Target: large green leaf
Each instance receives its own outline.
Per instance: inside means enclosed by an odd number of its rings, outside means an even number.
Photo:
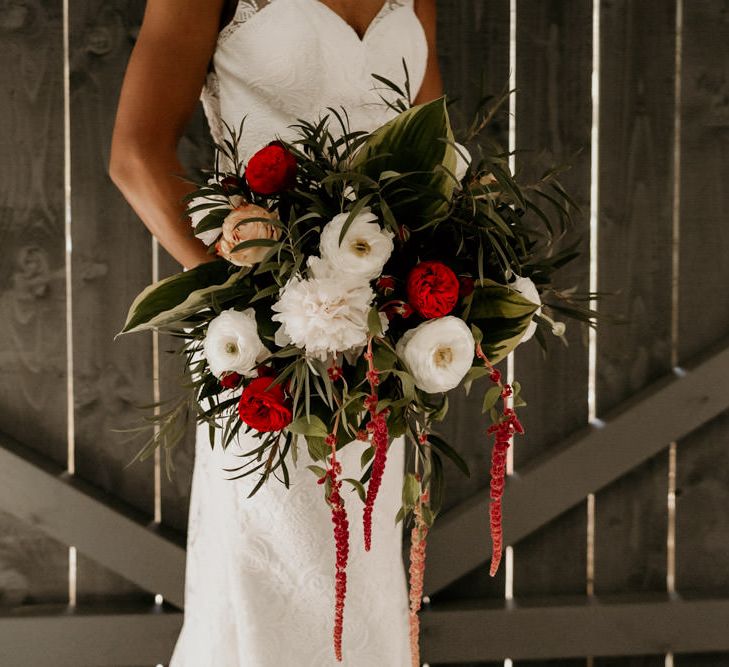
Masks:
[[[519,343],[539,306],[525,298],[517,291],[494,281],[486,279],[478,282],[473,295],[467,321],[479,327],[483,334],[482,349],[492,363],[497,363],[507,356]]]
[[[444,98],[440,98],[431,102],[410,108],[379,128],[371,135],[353,158],[352,169],[378,181],[383,174],[408,174],[398,179],[391,196],[386,188],[384,194],[395,217],[415,228],[442,214],[447,208],[455,187],[455,182],[452,176],[455,172],[457,158],[455,149],[452,144],[454,140]]]
[[[219,302],[253,293],[252,286],[241,279],[248,272],[247,268],[241,269],[232,274],[228,273],[230,265],[222,260],[203,263],[189,270],[171,276],[146,287],[134,300],[129,310],[125,325],[115,337],[125,333],[152,329],[178,322],[212,304],[213,299]]]

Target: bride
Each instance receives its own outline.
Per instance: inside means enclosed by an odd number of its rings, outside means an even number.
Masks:
[[[327,107],[346,108],[352,129],[373,130],[394,114],[381,100],[382,87],[370,74],[375,73],[402,84],[406,59],[415,104],[434,99],[442,94],[435,44],[435,0],[148,0],[143,25],[126,73],[116,118],[110,163],[111,177],[159,243],[187,269],[214,258],[193,234],[180,200],[193,188],[176,176],[184,171],[176,156],[176,145],[201,94],[213,139],[221,140],[224,122],[236,128],[245,115],[241,151],[243,160],[276,136],[291,137],[290,125],[300,119],[317,120]],[[389,445],[388,464],[373,516],[373,551],[364,553],[361,531],[351,530],[342,663],[336,662],[331,644],[334,602],[334,541],[330,515],[308,465],[305,446],[288,490],[272,478],[252,498],[246,497],[256,480],[253,475],[232,482],[224,469],[238,466],[240,453],[250,449],[252,435],[243,435],[223,453],[219,442],[209,443],[207,425],[198,427],[189,521],[184,624],[170,664],[174,667],[317,667],[341,664],[351,667],[403,667],[410,664],[407,584],[401,555],[402,527],[393,520],[400,503],[405,451],[402,438]],[[363,443],[355,441],[342,450],[343,477],[359,477]],[[354,493],[345,497],[352,527],[361,524],[362,503]]]

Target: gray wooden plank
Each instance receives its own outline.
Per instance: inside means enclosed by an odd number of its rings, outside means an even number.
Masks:
[[[601,326],[597,339],[597,412],[599,417],[669,371],[671,365],[672,273],[672,227],[675,28],[675,2],[635,3],[620,0],[602,4],[600,19],[601,51],[600,82],[600,156],[599,173],[598,290],[611,294],[599,303],[602,312],[627,318],[626,324]],[[666,586],[668,457],[666,449],[598,493],[595,502],[595,590],[599,593],[626,591],[662,591]],[[656,655],[605,661],[597,659],[595,665],[645,665],[664,667],[664,656]]]
[[[597,491],[660,451],[666,443],[683,437],[727,409],[729,401],[729,348],[726,340],[714,350],[709,350],[704,358],[655,383],[604,417],[604,423],[584,430],[567,439],[559,450],[552,450],[547,457],[534,461],[507,481],[504,499],[505,512],[511,517],[505,528],[505,542],[517,542],[553,518],[577,504],[589,493]],[[482,562],[489,546],[489,536],[481,529],[488,499],[477,495],[441,517],[434,527],[429,543],[429,568],[425,576],[425,592],[437,591]],[[566,479],[570,480],[569,484],[559,484]]]
[[[674,665],[681,665],[684,667],[729,667],[729,653],[707,653],[679,654],[674,656]]]
[[[18,613],[0,615],[0,663],[5,667],[77,667],[82,664],[97,667],[118,667],[122,665],[150,665],[167,663],[182,623],[182,614],[155,607],[82,607],[72,610],[66,607],[35,606]]]
[[[0,608],[16,607],[41,603],[66,603],[68,599],[68,573],[67,546],[50,538],[40,530],[29,523],[3,511],[0,516]]]
[[[185,531],[187,527],[189,500],[195,449],[195,423],[194,416],[190,416],[185,437],[171,454],[174,470],[168,479],[165,470],[164,453],[162,457],[162,520],[164,524],[180,531]],[[200,173],[200,169],[210,169],[214,163],[213,145],[208,126],[200,105],[199,104],[179,144],[178,153],[186,174],[200,181],[203,177]],[[181,395],[183,391],[180,387],[184,367],[183,359],[178,352],[180,345],[178,340],[170,336],[160,335],[159,341],[160,353],[160,397],[164,400]],[[182,271],[182,266],[163,249],[159,248],[159,264],[160,278]]]
[[[161,594],[173,604],[183,607],[184,550],[180,538],[161,527],[148,526],[148,518],[132,507],[117,500],[78,478],[71,478],[57,466],[11,439],[0,434],[0,507],[56,540],[75,545],[81,553],[148,591]],[[90,579],[79,592],[92,598],[106,595],[117,598],[128,590],[128,582],[121,586],[117,575],[108,581],[116,587],[104,586],[102,574],[97,569],[88,573]],[[135,591],[132,597],[146,601],[150,594],[139,595]],[[82,568],[78,576],[86,576]]]
[[[645,657],[661,655],[668,651],[679,652],[724,651],[729,647],[729,635],[725,632],[729,618],[729,598],[671,598],[664,594],[645,594],[608,597],[552,598],[547,601],[509,605],[491,603],[451,605],[445,608],[427,610],[422,616],[422,655],[424,660],[445,664],[456,664],[476,660],[495,660],[506,654],[517,660],[542,659],[558,660],[557,664],[568,664],[568,660],[590,654],[618,659],[626,655],[645,664]]]
[[[0,46],[3,57],[0,79],[3,101],[0,113],[0,236],[3,258],[0,268],[0,429],[34,442],[35,449],[65,467],[66,461],[67,404],[65,315],[66,301],[64,219],[63,53],[61,0],[44,0],[31,6],[4,7]],[[67,598],[67,549],[31,527],[0,510],[0,605],[19,604],[27,600],[59,600]],[[23,561],[23,552],[28,551],[28,562]]]
[[[580,241],[581,257],[560,271],[557,277],[558,285],[586,292],[589,286],[589,224],[592,32],[592,2],[588,0],[527,0],[517,4],[517,83],[516,116],[517,148],[528,152],[517,154],[517,168],[528,183],[554,164],[571,162],[571,169],[560,178],[582,209],[582,213],[575,215],[575,224],[554,249]],[[531,460],[561,444],[564,437],[587,424],[588,336],[586,326],[569,321],[566,336],[569,348],[553,337],[548,341],[549,351],[545,357],[536,339],[518,348],[515,355],[515,376],[520,381],[528,405],[520,411],[526,434],[515,439],[514,461],[517,472]],[[516,596],[568,593],[581,594],[585,591],[586,553],[586,516],[584,503],[562,515],[514,546],[514,590]]]
[[[486,2],[465,2],[461,0],[438,0],[438,50],[445,91],[456,102],[449,108],[456,135],[470,124],[480,100],[488,94],[498,98],[509,82],[509,0],[490,0]],[[446,502],[448,508],[475,494],[486,497],[488,492],[491,443],[486,433],[487,424],[481,414],[481,402],[478,398],[480,388],[475,385],[470,399],[465,396],[462,389],[451,392],[449,414],[441,429],[446,440],[456,447],[468,464],[471,475],[468,479],[450,463],[445,464]],[[493,578],[477,570],[465,577],[450,590],[440,592],[438,599],[457,599],[463,596],[485,596],[499,598],[504,596],[504,568]],[[505,150],[508,144],[508,104],[497,114],[492,125],[483,136],[483,141],[495,141]],[[486,518],[478,530],[489,530]]]
[[[682,361],[729,332],[729,310],[723,300],[715,305],[705,290],[708,285],[729,285],[729,265],[723,255],[723,249],[729,247],[729,228],[726,223],[729,200],[726,184],[729,173],[729,44],[727,37],[729,15],[726,3],[707,0],[683,2],[681,175],[679,321],[679,354]],[[678,589],[729,590],[729,573],[726,564],[729,553],[729,524],[726,519],[726,509],[729,505],[729,447],[729,415],[725,414],[677,444],[677,507],[676,584]],[[702,664],[693,657],[676,656],[675,664],[684,667]],[[729,653],[725,653],[703,664],[729,664]]]
[[[72,185],[74,388],[75,386],[76,474],[149,514],[153,512],[153,478],[151,462],[128,466],[144,440],[113,431],[141,424],[143,413],[135,406],[152,403],[152,344],[149,336],[130,336],[114,341],[133,297],[151,281],[151,237],[108,177],[107,168],[111,136],[119,89],[144,7],[144,2],[96,1],[70,4]],[[79,599],[84,599],[86,582],[83,568],[78,575]],[[118,580],[112,577],[108,584],[108,594],[119,595]],[[99,595],[101,583],[96,573],[89,594]]]
[[[439,58],[445,90],[449,98],[457,102],[449,108],[453,123],[457,128],[470,124],[477,105],[484,95],[498,97],[507,86],[509,79],[509,0],[468,1],[460,0],[438,0],[438,22],[437,41]],[[508,145],[508,104],[496,116],[490,129],[483,137],[497,141],[505,150]]]

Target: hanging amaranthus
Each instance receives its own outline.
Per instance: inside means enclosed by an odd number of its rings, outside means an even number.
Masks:
[[[364,402],[369,414],[369,420],[367,427],[375,451],[372,466],[372,471],[368,485],[363,517],[364,542],[365,550],[369,551],[371,547],[372,529],[372,514],[376,498],[384,475],[389,441],[389,435],[387,423],[387,417],[390,411],[386,409],[378,412],[378,399],[377,388],[379,384],[379,373],[374,364],[372,349],[372,339],[370,336],[367,349],[364,355],[368,363],[367,379],[370,386],[370,393]]]
[[[501,389],[500,395],[504,406],[502,413],[494,423],[488,428],[487,433],[495,436],[492,452],[490,474],[490,531],[492,543],[492,555],[490,567],[490,576],[495,576],[501,561],[503,548],[503,531],[502,500],[505,483],[507,456],[507,451],[515,434],[523,434],[524,430],[513,409],[507,406],[507,400],[512,396],[513,392],[511,385],[502,383],[502,377],[501,372],[493,367],[479,345],[476,345],[476,354],[490,371],[489,379]]]
[[[331,506],[336,552],[335,599],[335,615],[333,635],[335,654],[336,660],[342,662],[343,615],[347,584],[346,568],[348,559],[349,545],[349,532],[347,514],[340,492],[342,482],[338,477],[341,472],[341,465],[336,459],[336,438],[335,434],[330,434],[325,441],[331,448],[331,454],[329,458],[329,465],[324,476],[319,479],[320,485],[329,479],[331,487],[328,499]]]
[[[421,607],[425,567],[426,539],[428,532],[428,526],[423,518],[422,509],[423,505],[427,505],[429,501],[429,492],[427,488],[420,496],[418,502],[415,506],[414,511],[415,522],[411,532],[411,541],[409,559],[409,599],[410,603],[409,624],[409,632],[412,667],[420,667],[419,635],[420,631],[420,626],[418,613]]]

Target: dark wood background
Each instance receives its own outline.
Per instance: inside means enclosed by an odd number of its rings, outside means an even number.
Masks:
[[[139,422],[138,404],[152,401],[154,360],[151,336],[113,338],[134,295],[152,280],[154,243],[107,176],[110,136],[121,79],[145,9],[143,0],[70,1],[70,154],[64,151],[63,33],[61,0],[0,1],[1,89],[0,136],[0,430],[61,465],[67,466],[67,432],[74,428],[76,475],[150,516],[154,515],[154,462],[127,466],[140,444],[119,430]],[[600,4],[599,133],[597,263],[599,290],[612,293],[599,308],[627,319],[624,325],[605,325],[597,335],[595,410],[598,417],[729,334],[729,312],[724,291],[729,282],[729,224],[729,2],[725,0],[602,0]],[[588,549],[588,500],[514,546],[513,588],[515,597],[666,591],[671,523],[668,501],[671,442],[664,451],[594,496],[594,548]],[[564,181],[585,212],[576,231],[585,254],[561,274],[564,284],[589,288],[590,240],[593,0],[518,0],[516,31],[516,146],[549,151],[520,153],[516,164],[528,174],[535,163],[569,160],[573,166]],[[680,591],[729,592],[729,415],[723,414],[674,446],[676,485],[675,587]],[[573,323],[568,330],[569,350],[555,343],[545,359],[535,342],[516,351],[514,364],[530,405],[523,412],[528,435],[515,443],[515,470],[554,448],[588,421],[588,331]],[[447,92],[460,100],[453,117],[463,122],[483,92],[499,93],[509,79],[510,0],[439,0],[439,51]],[[14,608],[69,600],[68,548],[0,509],[0,608]],[[486,489],[489,453],[479,407],[456,394],[446,431],[470,463],[471,479],[449,471],[448,503],[452,506]],[[77,571],[78,600],[143,601],[153,596],[79,553]],[[161,485],[162,524],[184,532],[193,458],[193,432],[175,455],[176,476]],[[480,567],[439,594],[439,600],[504,599],[505,567],[494,580]],[[213,153],[205,120],[199,108],[179,149],[188,171],[207,165]],[[160,338],[160,390],[163,397],[174,395],[180,366],[171,339]],[[644,657],[560,660],[549,664],[663,666],[664,654]],[[729,665],[729,654],[674,656],[675,665]],[[181,270],[178,264],[159,250],[160,277]],[[492,136],[506,146],[510,119],[503,113]],[[66,248],[65,211],[71,205],[71,248]],[[681,57],[677,65],[677,10],[682,16]],[[71,346],[67,341],[66,308],[72,310]],[[70,168],[71,191],[64,191],[64,168]],[[680,72],[680,100],[676,100],[676,72]]]

